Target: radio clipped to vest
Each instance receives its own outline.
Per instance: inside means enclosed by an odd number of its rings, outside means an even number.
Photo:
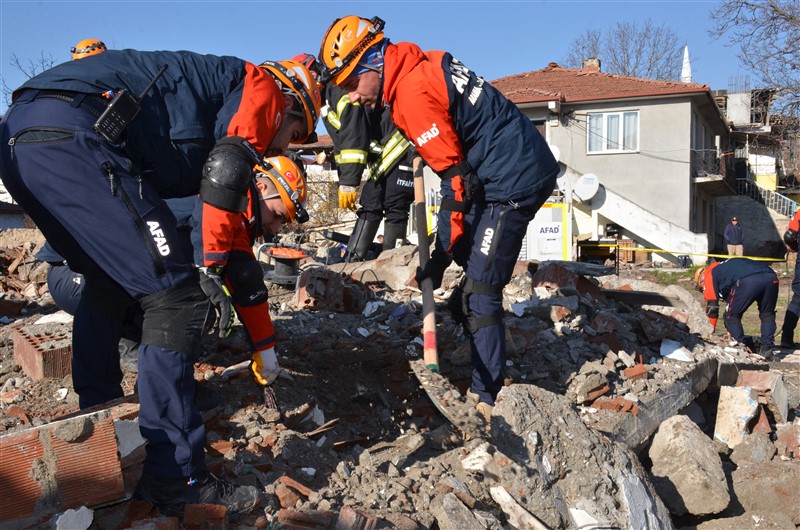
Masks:
[[[141,108],[140,102],[164,73],[168,67],[166,63],[154,77],[138,97],[131,94],[128,90],[124,89],[116,93],[109,103],[106,109],[94,124],[93,128],[108,141],[112,143],[117,143],[122,133],[138,114]]]

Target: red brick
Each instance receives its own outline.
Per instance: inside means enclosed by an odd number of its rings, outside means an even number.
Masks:
[[[604,384],[593,389],[587,392],[587,397],[589,401],[591,401],[596,399],[610,391],[610,387]]]
[[[61,378],[71,372],[71,338],[68,334],[62,335],[44,334],[40,336],[23,327],[15,327],[13,331],[14,350],[13,355],[15,361],[32,380],[39,380],[46,378]]]
[[[340,511],[336,523],[335,530],[374,530],[376,526],[377,521],[376,517],[362,510],[356,510],[348,506],[344,506]]]
[[[641,364],[638,364],[634,366],[627,368],[623,370],[623,377],[627,379],[648,379],[648,371],[645,365]]]
[[[0,522],[6,522],[21,518],[30,517],[35,510],[38,516],[83,506],[91,507],[125,498],[125,492],[112,417],[105,412],[39,426],[0,437],[0,453],[2,457],[0,474]],[[81,431],[80,425],[88,422],[91,428],[83,428],[84,435],[71,441],[63,434],[66,428],[73,427],[73,431]],[[52,491],[49,497],[53,501],[45,505],[36,504],[43,494],[42,480],[47,480]]]
[[[215,504],[192,504],[186,506],[183,520],[183,524],[186,530],[228,530],[227,517],[227,507]]]
[[[293,508],[299,504],[301,500],[300,496],[294,491],[284,484],[278,483],[275,487],[275,494],[278,498],[282,508]]]
[[[794,424],[785,424],[777,427],[775,444],[778,450],[778,455],[800,460],[800,425]]]
[[[760,432],[771,433],[772,430],[763,405],[759,405],[755,420],[751,430],[751,432]]]
[[[281,530],[301,530],[306,529],[310,530],[319,528],[323,529],[332,528],[336,517],[335,513],[328,511],[309,511],[299,512],[287,509],[278,510],[276,517],[281,526]]]
[[[279,478],[279,482],[284,484],[294,489],[302,495],[308,497],[311,495],[312,491],[310,488],[304,485],[288,476],[284,475]]]

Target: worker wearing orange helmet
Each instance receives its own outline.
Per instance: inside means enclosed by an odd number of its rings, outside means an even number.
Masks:
[[[95,39],[84,39],[74,46],[70,48],[73,60],[81,59],[87,57],[99,54],[107,50],[106,46],[102,41]]]
[[[139,422],[147,443],[145,460],[136,495],[157,505],[165,513],[180,514],[187,503],[222,503],[233,516],[252,510],[260,500],[257,488],[237,486],[210,473],[205,466],[205,431],[202,417],[194,403],[193,363],[200,353],[200,338],[211,301],[222,311],[228,299],[217,297],[214,281],[201,283],[191,255],[182,248],[176,220],[163,199],[198,195],[205,203],[235,213],[247,211],[255,167],[266,156],[282,155],[290,142],[303,143],[315,130],[320,107],[319,89],[305,66],[291,61],[267,62],[262,67],[235,57],[169,51],[107,50],[90,58],[62,63],[26,81],[12,96],[12,103],[0,124],[0,176],[13,198],[25,209],[57,252],[88,280],[73,327],[73,383],[83,409],[123,395],[119,359],[112,354],[120,337],[104,333],[102,345],[94,340],[90,323],[109,319],[93,301],[98,296],[123,303],[138,302],[144,313],[138,367]],[[89,292],[101,285],[103,292]]]
[[[416,45],[408,42],[390,43],[384,34],[384,21],[377,17],[367,19],[356,16],[348,16],[334,21],[324,36],[318,58],[324,69],[323,81],[331,82],[348,91],[350,101],[369,107],[388,106],[394,123],[426,162],[442,179],[442,198],[435,247],[427,266],[416,278],[430,277],[435,287],[441,285],[444,269],[454,260],[465,269],[464,284],[452,294],[453,305],[461,308],[459,317],[471,340],[473,364],[471,393],[478,396],[484,416],[503,384],[506,351],[501,290],[510,280],[528,224],[554,188],[559,167],[545,141],[527,117],[508,99],[450,54],[442,51],[423,51]]]
[[[695,278],[697,287],[704,295],[706,302],[706,314],[711,324],[715,329],[719,316],[719,299],[728,303],[722,317],[729,334],[738,342],[746,345],[755,352],[754,343],[745,336],[741,321],[742,316],[753,303],[757,304],[761,326],[760,347],[757,352],[768,357],[774,348],[774,337],[776,330],[775,311],[778,294],[778,281],[776,273],[766,263],[744,258],[735,258],[722,262],[715,262],[696,271]]]
[[[296,163],[283,155],[264,159],[256,168],[256,176],[250,187],[248,207],[244,212],[231,212],[200,202],[195,209],[195,223],[199,217],[202,228],[202,242],[194,242],[202,251],[202,264],[206,275],[200,280],[216,284],[207,288],[217,296],[230,297],[254,349],[251,368],[256,381],[262,385],[272,385],[281,371],[275,351],[275,330],[269,313],[268,294],[264,281],[262,269],[252,251],[256,238],[268,234],[277,234],[283,224],[295,221],[302,223],[308,221],[308,214],[303,205],[307,195],[306,180],[302,162]],[[218,327],[221,337],[227,335],[233,322],[233,312],[220,314]]]
[[[800,259],[795,259],[794,274],[792,284],[792,297],[786,309],[782,326],[780,344],[781,349],[790,350],[795,350],[794,332],[800,317]],[[796,253],[798,250],[798,234],[800,234],[800,209],[798,209],[791,219],[783,236],[784,241],[789,250]]]

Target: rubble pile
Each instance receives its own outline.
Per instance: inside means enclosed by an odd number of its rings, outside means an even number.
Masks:
[[[769,361],[711,334],[700,300],[679,286],[665,287],[594,265],[564,262],[520,263],[504,293],[508,344],[507,385],[501,392],[489,424],[469,439],[438,412],[408,365],[422,356],[420,293],[404,285],[415,269],[413,246],[384,253],[374,262],[326,265],[310,258],[301,268],[298,290],[272,284],[270,298],[281,364],[290,375],[263,392],[239,366],[250,357],[242,330],[222,341],[206,336],[203,356],[195,367],[199,402],[208,430],[208,465],[213,472],[262,488],[265,500],[256,512],[227,527],[460,529],[475,528],[793,528],[800,523],[796,494],[800,476],[799,370],[796,354]],[[48,496],[0,513],[0,519],[21,529],[64,518],[88,520],[92,528],[181,527],[144,503],[128,500],[142,459],[142,440],[138,436],[135,394],[104,410],[79,414],[69,378],[34,380],[13,361],[12,326],[35,327],[34,321],[56,309],[38,294],[29,300],[28,315],[0,329],[0,451],[9,454],[32,439],[62,441],[43,443],[40,457],[15,452],[19,468],[41,460],[39,479],[14,474],[16,491],[36,491],[27,481],[47,485]],[[443,304],[450,290],[437,291],[437,332],[441,373],[463,395],[471,378],[470,344]],[[98,451],[93,462],[110,462],[97,481],[120,477],[115,504],[108,506],[109,488],[102,488],[102,499],[84,495],[78,503],[70,501],[68,479],[56,464],[77,443]],[[186,513],[182,527],[213,528],[224,528],[224,513]],[[459,270],[451,267],[445,276],[445,287],[456,285]],[[107,423],[113,424],[117,442],[107,448]],[[135,364],[126,368],[126,382],[135,380]],[[64,433],[80,432],[66,443]],[[474,404],[462,402],[467,415]]]

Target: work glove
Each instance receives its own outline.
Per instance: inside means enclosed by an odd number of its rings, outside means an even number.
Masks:
[[[706,311],[706,315],[709,320],[715,331],[719,316],[719,302],[715,300],[711,300],[707,302]]]
[[[452,260],[446,252],[435,248],[424,267],[418,267],[414,278],[419,286],[426,277],[431,279],[433,289],[435,290],[441,287],[442,282],[445,269],[449,266]]]
[[[274,347],[255,352],[252,357],[252,362],[250,366],[252,372],[257,383],[262,386],[267,386],[273,384],[279,375],[281,371],[275,351]]]
[[[218,315],[218,319],[217,323],[219,330],[219,338],[225,338],[230,334],[234,321],[234,314],[232,307],[230,294],[221,277],[221,267],[204,267],[200,269],[200,287],[206,295],[213,306]]]
[[[464,200],[468,203],[472,203],[483,196],[483,184],[475,173],[470,171],[461,176],[464,189]]]
[[[338,202],[339,208],[354,210],[356,209],[356,202],[358,190],[357,187],[340,185],[338,189]]]

